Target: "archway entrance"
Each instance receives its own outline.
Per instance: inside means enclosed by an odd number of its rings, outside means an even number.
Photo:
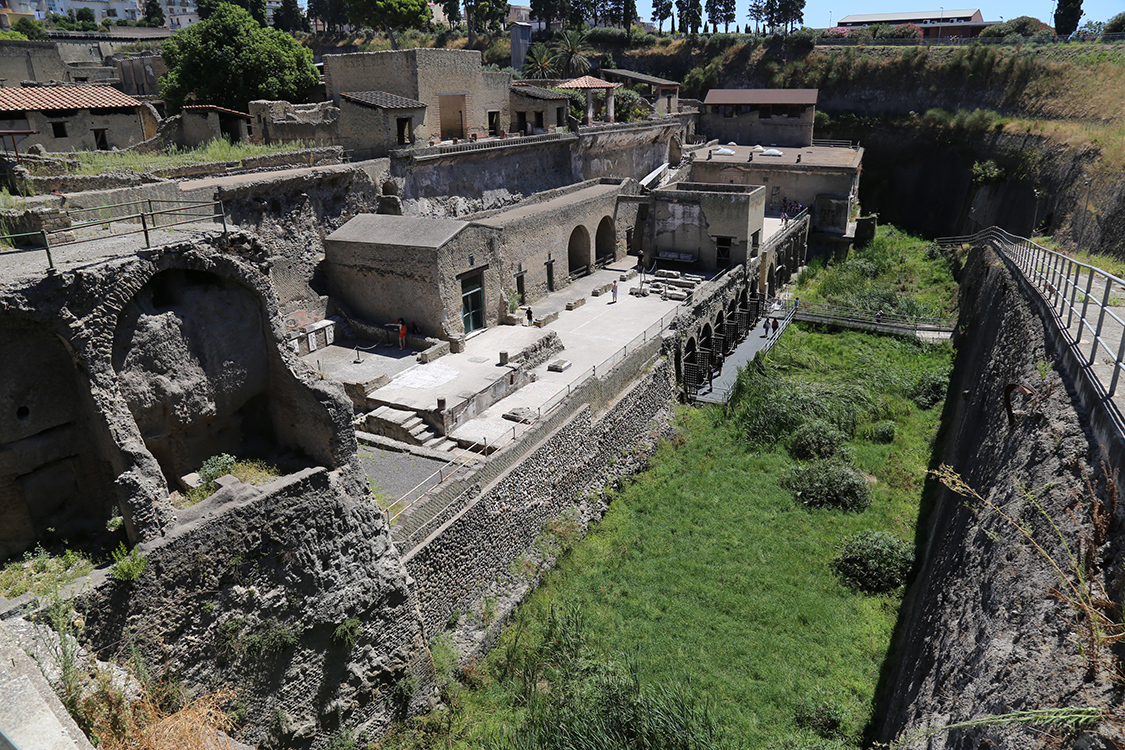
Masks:
[[[584,226],[578,225],[572,232],[568,245],[568,272],[570,276],[575,277],[586,276],[590,271],[590,235]]]
[[[614,223],[612,219],[607,216],[600,221],[596,234],[595,243],[596,258],[599,265],[603,265],[607,263],[612,262],[615,258],[615,250],[616,240]]]

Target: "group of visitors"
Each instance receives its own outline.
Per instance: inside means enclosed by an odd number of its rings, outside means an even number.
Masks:
[[[722,352],[717,352],[714,359],[710,365],[708,371],[708,386],[709,390],[713,390],[713,381],[716,376],[721,376],[722,369],[725,359]]]
[[[777,318],[768,318],[768,317],[763,320],[763,331],[762,338],[768,338],[777,333],[779,328],[779,323]]]

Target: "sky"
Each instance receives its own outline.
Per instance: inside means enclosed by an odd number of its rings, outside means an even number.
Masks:
[[[804,15],[805,25],[820,28],[834,25],[842,17],[855,14],[927,11],[940,9],[943,5],[911,0],[807,0]],[[966,9],[979,7],[986,21],[1008,20],[1023,15],[1031,15],[1052,26],[1055,0],[1000,0],[979,5],[967,4],[944,4],[945,9]],[[1083,0],[1083,14],[1080,26],[1089,20],[1104,21],[1125,10],[1125,0]],[[637,0],[638,14],[647,20],[651,18],[651,0]],[[748,0],[738,0],[738,24],[745,24]]]

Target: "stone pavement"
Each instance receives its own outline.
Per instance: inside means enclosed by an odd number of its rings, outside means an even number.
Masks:
[[[696,394],[694,401],[701,403],[725,404],[737,380],[738,370],[746,366],[762,350],[768,351],[781,337],[791,320],[788,309],[775,302],[767,314],[770,317],[778,316],[779,326],[776,334],[771,331],[769,336],[763,336],[762,323],[760,319],[757,325],[726,359],[720,376],[716,377],[710,387],[705,384]]]
[[[433,485],[437,483],[437,477],[431,478],[446,462],[405,453],[396,452],[360,444],[359,459],[367,476],[374,480],[375,485],[390,499],[400,498],[423,483]],[[425,486],[421,489],[429,489]]]

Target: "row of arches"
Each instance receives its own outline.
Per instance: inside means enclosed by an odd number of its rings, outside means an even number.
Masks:
[[[694,393],[706,379],[706,374],[718,355],[728,356],[754,327],[759,319],[762,301],[756,279],[751,276],[731,289],[726,299],[701,321],[697,321],[697,328],[688,336],[684,344],[681,369],[682,378],[689,395]]]
[[[573,277],[588,275],[595,264],[610,262],[616,257],[616,231],[613,219],[609,216],[605,216],[600,221],[597,227],[594,240],[594,256],[591,257],[591,245],[589,232],[585,226],[580,224],[572,230],[568,244],[568,274]]]

